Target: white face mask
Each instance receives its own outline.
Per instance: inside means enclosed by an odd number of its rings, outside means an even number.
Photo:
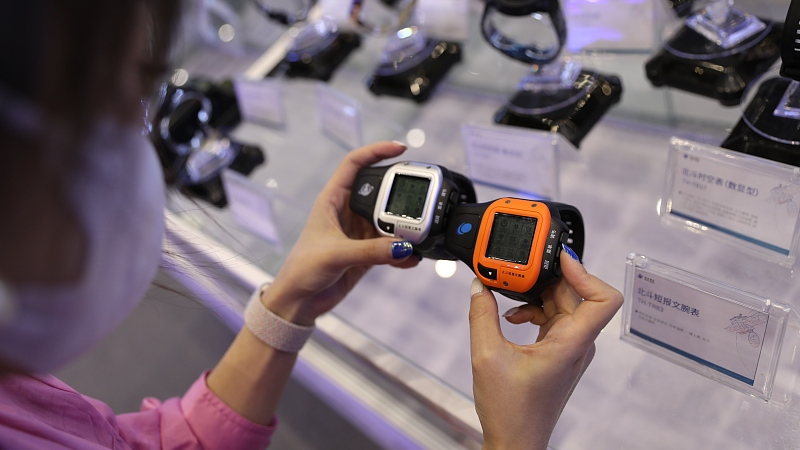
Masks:
[[[0,293],[0,318],[6,317],[0,325],[0,360],[36,372],[49,371],[81,354],[120,323],[144,295],[155,275],[160,258],[164,230],[164,184],[157,156],[149,141],[135,127],[108,121],[97,124],[86,139],[74,170],[65,177],[64,192],[84,232],[86,246],[84,264],[76,281],[67,284],[47,286],[6,284],[6,294]]]

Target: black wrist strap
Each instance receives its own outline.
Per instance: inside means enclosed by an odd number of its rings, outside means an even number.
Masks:
[[[377,198],[383,178],[390,166],[380,166],[376,167],[367,167],[360,169],[357,175],[350,198],[349,205],[352,211],[368,220],[372,223]]]
[[[585,242],[585,230],[582,216],[579,210],[573,206],[560,203],[549,203],[557,209],[560,215],[561,221],[565,223],[571,231],[570,238],[573,242],[567,244],[578,256],[581,261],[582,260]]]
[[[567,36],[567,28],[559,0],[535,0],[531,1],[509,0],[488,0],[481,19],[481,28],[484,39],[491,45],[511,58],[530,64],[546,64],[556,59],[566,42]],[[549,14],[558,42],[556,46],[547,48],[532,46],[526,47],[506,37],[499,32],[491,21],[487,22],[488,14],[494,7],[499,13],[514,16],[525,16],[539,12]],[[495,45],[500,44],[502,48]]]
[[[458,186],[460,193],[457,203],[459,204],[466,203],[477,203],[477,198],[473,183],[469,178],[457,172],[450,171],[451,180]]]
[[[789,78],[800,81],[800,0],[792,0],[788,10],[784,26],[781,53],[782,64],[780,70],[780,75]]]

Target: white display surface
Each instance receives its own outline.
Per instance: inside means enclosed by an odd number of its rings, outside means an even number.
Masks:
[[[586,223],[585,265],[589,271],[623,291],[626,254],[635,250],[663,262],[795,307],[800,306],[800,283],[791,270],[747,255],[732,246],[677,228],[662,225],[658,212],[671,136],[716,145],[726,136],[725,127],[697,123],[680,128],[648,124],[614,116],[605,118],[580,144],[585,164],[561,165],[559,200],[579,207]],[[577,387],[556,428],[550,445],[559,450],[686,449],[800,449],[800,395],[791,394],[787,405],[775,405],[737,391],[630,345],[619,338],[619,314],[597,339],[597,355]],[[442,165],[460,173],[468,173],[461,131],[462,123],[491,126],[493,114],[509,96],[525,68],[490,49],[473,35],[465,45],[464,58],[425,106],[390,97],[376,97],[364,88],[363,80],[376,64],[383,41],[368,38],[329,83],[362,104],[364,143],[387,138],[415,143],[399,160],[418,160]],[[461,262],[451,278],[437,276],[434,261],[424,260],[415,269],[374,268],[334,312],[444,382],[471,397],[468,316],[470,283],[474,276]],[[285,79],[286,128],[278,131],[244,123],[235,135],[262,144],[269,162],[252,173],[251,179],[276,191],[273,205],[285,249],[271,245],[239,227],[228,212],[209,211],[225,231],[198,214],[192,217],[206,230],[270,273],[276,273],[302,226],[312,201],[347,152],[316,128],[316,82]],[[590,65],[622,71],[625,88],[623,113],[657,114],[664,103],[664,92],[645,89],[641,83],[643,59],[596,57]],[[533,342],[538,330],[533,326],[502,323],[505,335],[515,343]],[[478,185],[479,202],[517,193]],[[501,312],[519,303],[500,297]],[[713,106],[722,116],[708,116],[711,124],[729,112]]]

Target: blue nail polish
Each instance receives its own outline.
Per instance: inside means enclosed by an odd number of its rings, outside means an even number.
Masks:
[[[397,241],[392,244],[392,257],[395,259],[401,259],[410,256],[413,252],[413,246],[410,242],[406,241]]]
[[[578,256],[570,247],[563,243],[562,242],[562,247],[567,254],[573,259],[577,261],[580,261]]]

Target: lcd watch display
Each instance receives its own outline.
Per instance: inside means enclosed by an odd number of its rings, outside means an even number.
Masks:
[[[385,212],[393,215],[417,219],[421,219],[427,197],[431,179],[419,177],[403,175],[398,175],[394,176],[394,180],[388,200]]]
[[[483,285],[512,299],[538,305],[542,304],[541,295],[547,287],[557,282],[561,276],[560,259],[563,244],[568,245],[580,258],[583,253],[585,235],[582,216],[575,206],[558,203],[515,198],[501,198],[490,202],[470,204],[462,203],[456,206],[449,217],[444,242],[445,249],[456,258],[464,262],[476,275]]]
[[[527,265],[533,240],[537,219],[532,217],[525,217],[500,213],[495,213],[492,229],[490,234],[485,256],[489,258]]]

